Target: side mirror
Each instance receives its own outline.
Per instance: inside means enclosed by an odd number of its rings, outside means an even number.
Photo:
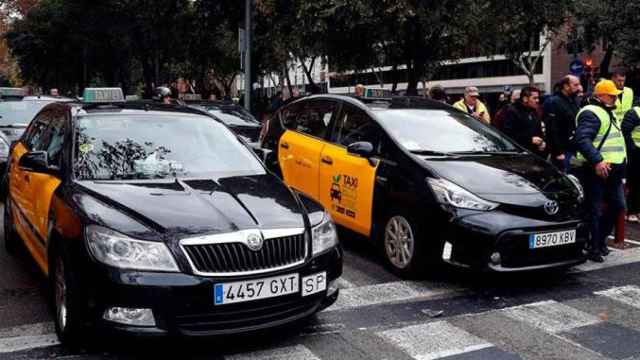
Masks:
[[[18,164],[21,169],[26,171],[38,173],[52,173],[57,171],[57,168],[48,165],[48,155],[46,151],[34,151],[32,152],[28,152],[21,156]]]
[[[362,141],[360,142],[355,142],[351,144],[347,147],[347,151],[349,154],[353,154],[358,155],[362,157],[368,158],[374,155],[374,149],[373,145],[369,142],[366,142]]]

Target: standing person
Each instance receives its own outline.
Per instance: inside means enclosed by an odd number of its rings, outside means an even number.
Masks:
[[[582,163],[582,179],[589,208],[591,239],[588,250],[588,259],[597,262],[603,262],[604,258],[609,252],[606,242],[607,237],[611,234],[618,214],[625,209],[625,200],[622,180],[625,172],[626,152],[624,139],[614,115],[613,110],[618,96],[621,92],[611,80],[602,80],[596,85],[588,105],[578,113],[575,140],[578,153],[576,159]],[[603,203],[607,204],[606,212],[603,209]]]
[[[488,110],[484,104],[479,100],[480,95],[477,87],[472,86],[465,88],[464,93],[464,97],[460,101],[456,102],[453,106],[458,109],[469,114],[478,120],[488,125],[489,125],[491,121],[490,116]]]
[[[365,96],[365,89],[364,85],[360,84],[357,84],[355,87],[355,97],[360,97],[360,98]]]
[[[575,121],[579,108],[576,99],[581,87],[579,78],[572,75],[566,75],[558,84],[558,88],[556,93],[544,102],[544,115],[543,119],[546,129],[546,137],[548,141],[551,154],[551,162],[564,172],[568,171],[570,167],[570,162],[575,153],[575,147],[573,143],[576,128]]]
[[[447,103],[447,94],[445,90],[442,86],[438,85],[434,85],[429,89],[429,93],[428,94],[430,99],[437,101],[445,103]]]
[[[536,154],[545,157],[546,145],[542,128],[542,124],[537,114],[540,92],[539,88],[531,87],[526,87],[521,90],[520,99],[515,103],[509,106],[506,111],[504,126],[504,133],[512,138],[523,147]]]
[[[621,129],[624,136],[627,147],[628,160],[627,175],[627,184],[629,188],[629,193],[627,198],[628,204],[628,221],[633,222],[638,222],[640,213],[640,107],[636,106],[626,113],[621,125]]]
[[[614,113],[619,123],[622,121],[626,113],[633,107],[634,97],[634,93],[632,89],[628,87],[625,87],[626,75],[624,71],[620,70],[615,70],[612,75],[612,80],[615,84],[617,89],[622,92],[618,96],[616,102],[616,107]]]
[[[497,112],[495,117],[492,120],[492,125],[500,131],[504,131],[504,124],[505,116],[510,105],[516,103],[519,99],[521,93],[521,89],[516,89],[511,92],[510,97],[510,103],[504,106]]]

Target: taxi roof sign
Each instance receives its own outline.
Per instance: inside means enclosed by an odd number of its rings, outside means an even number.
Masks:
[[[88,103],[116,103],[125,102],[125,98],[123,92],[121,88],[85,88],[83,94],[83,102]]]
[[[369,98],[381,98],[390,97],[394,94],[391,90],[385,89],[377,89],[367,88],[364,97]]]
[[[25,90],[21,88],[1,87],[0,88],[0,98],[22,98],[26,96],[26,94]]]

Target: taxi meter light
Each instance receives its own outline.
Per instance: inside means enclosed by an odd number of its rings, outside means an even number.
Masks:
[[[86,103],[118,103],[125,102],[125,98],[122,89],[118,88],[85,88],[83,95],[83,101]]]
[[[7,98],[22,98],[26,96],[26,95],[25,91],[21,88],[0,87],[0,99]]]

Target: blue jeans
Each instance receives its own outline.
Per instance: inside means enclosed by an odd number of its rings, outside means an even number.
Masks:
[[[617,218],[620,212],[625,210],[625,201],[624,190],[622,180],[624,176],[624,165],[612,165],[612,169],[607,179],[603,179],[597,176],[591,166],[585,177],[585,192],[587,205],[589,206],[589,215],[591,236],[590,243],[590,251],[594,253],[600,253],[600,249],[606,248],[606,239],[611,233],[613,229]],[[603,210],[603,204],[607,204],[606,210]]]

